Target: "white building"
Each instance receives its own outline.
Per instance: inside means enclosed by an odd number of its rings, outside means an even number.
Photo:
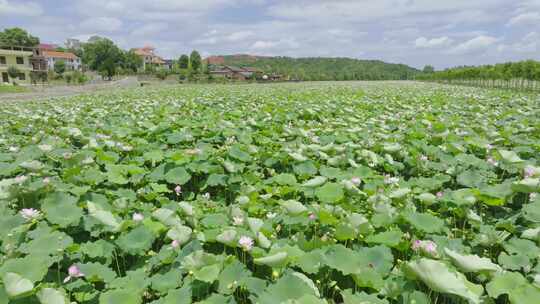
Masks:
[[[82,45],[80,40],[72,38],[68,38],[70,39],[67,39],[65,44],[66,48],[71,49],[77,50],[81,49]]]
[[[43,55],[47,62],[49,70],[53,70],[56,62],[60,61],[64,61],[66,67],[66,71],[81,70],[82,66],[81,59],[74,54],[69,52],[61,52],[48,50],[44,50]]]

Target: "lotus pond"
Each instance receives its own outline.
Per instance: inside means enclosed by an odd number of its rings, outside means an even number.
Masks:
[[[0,303],[49,304],[87,303],[106,304],[240,303],[287,304],[491,303],[540,304],[540,96],[520,93],[408,83],[315,83],[301,84],[143,88],[34,103],[0,103]]]

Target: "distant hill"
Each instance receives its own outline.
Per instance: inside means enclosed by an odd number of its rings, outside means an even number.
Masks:
[[[206,58],[206,62],[211,65],[229,65],[243,67],[255,67],[267,73],[275,73],[284,75],[292,79],[309,80],[397,80],[414,79],[415,76],[421,73],[419,70],[403,64],[398,64],[388,63],[377,60],[362,60],[350,58],[335,58],[315,57],[301,58],[256,56],[244,54],[238,54],[236,55],[214,56]]]

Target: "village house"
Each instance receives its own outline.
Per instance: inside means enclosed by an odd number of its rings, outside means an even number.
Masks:
[[[44,49],[42,53],[46,60],[48,65],[49,70],[53,70],[56,62],[63,61],[66,67],[66,70],[70,71],[81,70],[82,65],[81,63],[81,59],[74,54],[70,52],[63,52]]]
[[[30,84],[34,75],[45,72],[47,67],[44,59],[41,55],[38,48],[11,46],[0,46],[0,83],[11,83],[15,82],[19,84]],[[8,69],[11,67],[16,67],[20,74],[14,79],[9,76]]]
[[[165,58],[163,67],[168,70],[173,70],[174,68],[175,63],[174,60],[170,59],[166,59]]]
[[[82,48],[82,44],[80,40],[78,39],[72,38],[68,38],[65,43],[66,48],[75,50],[79,50]]]
[[[42,51],[52,51],[56,50],[59,46],[55,44],[44,43],[40,43],[37,48]]]
[[[222,67],[216,67],[209,72],[212,76],[220,78],[225,78],[235,80],[241,80],[254,79],[259,78],[262,73],[261,71],[255,68],[247,67],[224,66]]]
[[[149,68],[163,68],[166,62],[159,56],[155,54],[155,48],[151,46],[146,46],[142,48],[137,48],[133,49],[134,53],[140,57],[141,57],[143,64],[143,69],[146,70]]]

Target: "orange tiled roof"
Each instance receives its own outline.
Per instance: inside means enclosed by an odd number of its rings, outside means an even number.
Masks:
[[[47,50],[43,51],[43,56],[46,57],[56,58],[67,59],[76,59],[78,58],[75,54],[67,52],[52,51],[48,51]]]
[[[139,49],[134,49],[134,53],[140,56],[154,56],[154,55],[150,49],[142,48],[137,48]]]
[[[165,62],[161,57],[157,57],[157,56],[153,58],[152,59],[152,63],[157,64],[165,64]]]

